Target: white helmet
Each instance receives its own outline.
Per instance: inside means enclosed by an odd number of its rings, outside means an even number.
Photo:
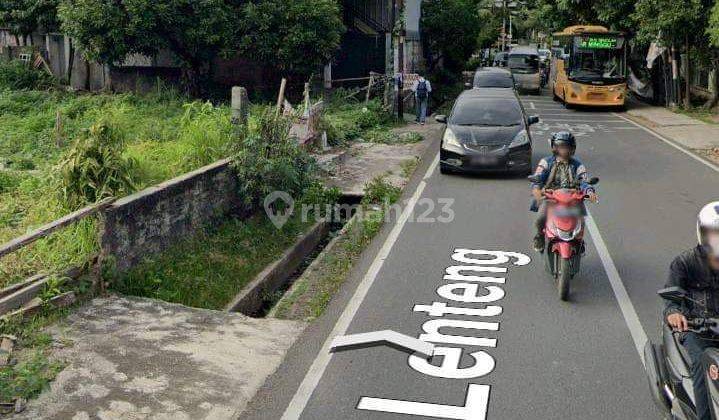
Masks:
[[[704,247],[711,254],[719,258],[719,201],[715,201],[704,206],[699,213],[697,220],[697,238],[700,245]],[[708,234],[709,230],[716,233],[710,238]]]

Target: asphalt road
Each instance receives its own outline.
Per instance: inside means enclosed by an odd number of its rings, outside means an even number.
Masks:
[[[514,177],[470,177],[439,174],[433,152],[405,197],[423,213],[431,199],[452,198],[453,221],[426,223],[399,220],[380,237],[328,314],[311,327],[255,399],[243,419],[381,419],[466,418],[487,419],[660,419],[651,401],[638,348],[647,337],[656,340],[661,306],[655,291],[663,286],[670,260],[683,249],[693,246],[695,216],[703,204],[717,198],[718,172],[611,111],[569,111],[546,96],[522,98],[528,113],[540,115],[541,123],[533,127],[535,163],[548,152],[547,138],[551,132],[569,128],[578,136],[578,155],[599,182],[600,203],[590,207],[588,247],[581,271],[572,283],[570,302],[560,302],[540,257],[531,248],[533,214],[528,213],[529,189],[527,180]],[[442,327],[439,331],[446,349],[447,357],[435,357],[431,363],[446,369],[433,368],[393,348],[377,347],[327,354],[328,336],[389,329],[415,337],[448,320],[476,322]],[[481,265],[506,268],[506,273],[461,273],[505,278],[504,283],[483,281],[477,295],[488,293],[484,286],[493,285],[505,296],[492,303],[456,302],[472,294],[468,288],[440,287],[461,282],[443,277],[448,266],[473,265],[452,259],[456,249],[503,251],[525,254],[532,259],[528,265],[515,265],[516,257],[504,263]],[[500,315],[486,316],[421,312],[414,307],[435,302],[462,308],[502,307]],[[458,369],[450,369],[454,352],[462,352]],[[429,216],[442,217],[440,203]],[[423,413],[428,415],[387,413],[379,410]]]

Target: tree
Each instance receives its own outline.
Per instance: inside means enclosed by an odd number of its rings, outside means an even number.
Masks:
[[[710,45],[710,54],[709,54],[713,76],[712,97],[703,105],[707,108],[712,108],[716,106],[719,101],[719,75],[717,71],[719,67],[719,54],[717,50],[719,47],[719,3],[715,3],[712,7],[709,14],[706,32]]]
[[[550,33],[560,30],[568,26],[580,24],[596,24],[606,26],[613,30],[631,31],[633,27],[632,13],[634,9],[635,0],[528,0],[527,7],[531,21],[535,22],[537,29]]]
[[[8,28],[11,33],[17,37],[27,38],[31,34],[37,29],[41,27],[47,30],[53,30],[57,29],[57,0],[4,0],[0,2],[0,26]]]
[[[477,41],[480,30],[485,23],[480,20],[478,4],[473,0],[424,0],[422,6],[423,11],[421,24],[426,45],[429,51],[429,57],[428,64],[431,72],[441,63],[447,71],[461,72],[466,60],[477,50]]]
[[[690,107],[690,83],[689,79],[690,69],[688,58],[692,49],[697,54],[705,54],[709,45],[705,30],[709,16],[710,6],[713,2],[709,0],[687,0],[679,3],[673,0],[637,0],[636,10],[633,16],[638,25],[637,40],[641,43],[648,43],[659,39],[666,45],[676,46],[684,45],[684,52],[687,58],[685,70],[684,107]],[[680,90],[675,86],[675,91]]]
[[[236,23],[233,5],[227,0],[62,0],[58,10],[63,31],[74,39],[87,58],[111,65],[122,61],[130,54],[134,53],[152,56],[163,50],[169,50],[176,56],[182,67],[183,82],[187,91],[192,94],[199,94],[200,83],[208,74],[211,61],[221,53],[227,51],[233,44]]]
[[[317,71],[319,65],[329,62],[339,47],[344,29],[340,7],[336,0],[257,0],[245,4],[241,9],[239,22],[238,43],[241,52],[279,70],[304,75]]]

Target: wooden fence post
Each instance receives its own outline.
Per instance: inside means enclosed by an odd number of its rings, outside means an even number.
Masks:
[[[282,106],[284,102],[286,83],[287,82],[286,78],[282,78],[279,92],[277,102],[277,114],[279,115],[281,112]]]
[[[370,76],[367,88],[366,96],[365,101],[365,105],[367,105],[370,99],[371,93],[374,83],[374,73],[370,71]]]

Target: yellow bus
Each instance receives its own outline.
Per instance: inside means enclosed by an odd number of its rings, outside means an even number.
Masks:
[[[626,41],[624,33],[611,31],[601,26],[576,25],[554,34],[552,47],[553,55],[550,76],[550,81],[554,99],[563,102],[568,108],[577,105],[602,107],[607,106],[624,107],[627,92]]]

